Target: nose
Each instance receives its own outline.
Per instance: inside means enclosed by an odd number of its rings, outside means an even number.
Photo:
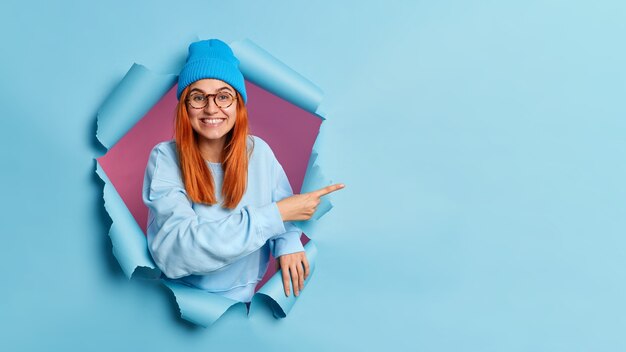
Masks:
[[[218,112],[219,111],[219,107],[216,104],[213,98],[211,97],[210,97],[207,102],[207,104],[204,109],[209,114],[213,114]]]

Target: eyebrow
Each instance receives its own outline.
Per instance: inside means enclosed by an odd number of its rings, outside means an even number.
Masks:
[[[232,92],[232,90],[228,87],[224,86],[214,91],[217,92],[224,90],[228,90]],[[206,92],[198,88],[194,88],[192,89],[191,89],[190,93],[196,91],[202,92],[202,93],[206,94]]]

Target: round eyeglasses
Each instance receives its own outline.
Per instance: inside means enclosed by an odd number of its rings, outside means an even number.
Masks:
[[[213,101],[218,107],[223,109],[230,107],[237,98],[233,97],[230,93],[226,92],[219,92],[215,94],[210,94],[194,93],[190,94],[186,101],[190,107],[197,109],[202,109],[207,106],[209,101],[209,97],[213,96]]]

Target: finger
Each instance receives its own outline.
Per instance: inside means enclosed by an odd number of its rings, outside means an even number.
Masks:
[[[321,197],[330,193],[336,191],[345,187],[345,185],[343,184],[334,184],[315,191],[311,192],[310,193],[317,197]]]
[[[303,256],[303,263],[305,272],[304,275],[305,276],[304,278],[305,280],[309,277],[310,271],[309,263],[305,253]]]
[[[299,290],[302,291],[304,287],[304,270],[301,262],[297,262],[296,266],[298,273]]]
[[[292,265],[289,269],[291,275],[292,283],[294,294],[296,297],[299,296],[299,291],[298,272],[296,268],[296,265]]]
[[[285,294],[288,298],[289,297],[290,287],[290,282],[289,272],[287,269],[283,268],[282,271],[282,276]]]

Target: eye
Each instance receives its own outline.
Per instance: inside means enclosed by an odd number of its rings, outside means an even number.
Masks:
[[[205,101],[206,97],[203,95],[199,94],[195,94],[191,96],[191,100],[195,102],[201,102]]]
[[[222,102],[226,102],[230,100],[231,96],[227,93],[218,93],[217,98],[218,101]]]

